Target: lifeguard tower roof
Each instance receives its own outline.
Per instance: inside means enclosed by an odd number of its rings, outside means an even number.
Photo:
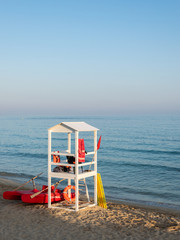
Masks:
[[[48,129],[53,132],[64,132],[69,133],[77,131],[79,132],[88,131],[95,131],[100,130],[84,122],[63,122],[61,123],[60,123]]]

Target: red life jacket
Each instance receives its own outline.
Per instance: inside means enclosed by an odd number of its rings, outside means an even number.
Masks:
[[[78,161],[81,162],[85,162],[85,148],[84,139],[77,139],[79,140],[78,143]]]
[[[60,156],[56,155],[53,155],[53,162],[55,163],[59,163],[60,161]],[[59,151],[56,152],[59,153]]]

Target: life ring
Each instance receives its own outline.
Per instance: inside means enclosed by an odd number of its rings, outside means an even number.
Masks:
[[[71,185],[69,185],[64,189],[63,193],[64,199],[68,201],[69,202],[74,202],[75,200],[75,193],[71,193],[71,197],[67,196],[70,194],[68,194],[68,190],[72,189],[73,190],[75,191],[75,186]]]

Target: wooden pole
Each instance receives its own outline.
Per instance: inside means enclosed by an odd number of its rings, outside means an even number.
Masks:
[[[87,171],[91,171],[91,168],[93,160],[97,151],[98,150],[96,150],[92,159],[91,164],[89,167],[89,170]]]
[[[68,133],[68,152],[71,153],[71,133]]]
[[[78,146],[79,132],[77,131],[75,131],[75,211],[77,212],[79,209],[79,181],[78,177],[79,173],[79,169],[78,154]]]
[[[97,204],[97,131],[94,131],[94,153],[95,151],[94,158],[94,163],[95,161],[94,168],[95,173],[94,180],[94,202],[96,206]]]
[[[71,153],[71,134],[69,131],[68,136],[68,152]],[[71,193],[71,188],[68,192],[68,196],[70,199]],[[71,185],[71,179],[68,179],[68,185]]]
[[[31,181],[32,181],[38,177],[42,174],[43,174],[43,172],[34,177],[30,179],[30,180],[23,184],[13,190],[14,191],[15,191],[24,186]]]
[[[31,195],[30,197],[31,199],[37,196],[41,193],[50,188],[47,187],[46,188],[38,192]],[[52,185],[51,186],[51,187],[55,185],[57,185],[61,182],[67,179],[65,179],[65,178],[61,180]]]
[[[48,193],[48,208],[52,207],[51,206],[51,139],[52,137],[51,130],[48,130],[48,188],[49,186]]]
[[[89,170],[87,171],[91,171],[91,168],[93,160],[95,157],[98,150],[100,146],[100,142],[99,141],[101,141],[101,136],[100,136],[97,147],[94,153],[94,155],[92,159],[91,164],[89,167]],[[96,139],[97,137],[97,130],[96,132]],[[97,143],[97,138],[96,141]],[[99,145],[99,146],[98,147],[98,145]],[[96,160],[97,162],[97,159]]]

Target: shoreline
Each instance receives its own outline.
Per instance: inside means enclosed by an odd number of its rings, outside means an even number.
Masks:
[[[108,209],[104,209],[97,206],[81,210],[78,212],[69,212],[65,210],[53,209],[48,209],[46,204],[25,204],[20,201],[4,200],[1,194],[5,191],[11,190],[20,184],[9,180],[0,178],[0,223],[1,227],[0,232],[0,240],[17,239],[42,239],[46,240],[51,238],[56,240],[63,239],[71,240],[72,239],[84,240],[89,239],[95,240],[96,239],[135,239],[139,240],[150,239],[165,239],[176,240],[180,239],[180,213],[158,209],[146,207],[135,204],[130,204],[114,201],[107,201]],[[31,186],[26,185],[26,189],[31,188]]]
[[[160,211],[175,214],[180,214],[180,206],[175,205],[172,204],[162,203],[151,202],[151,204],[147,204],[147,202],[143,202],[130,200],[123,200],[111,199],[106,197],[106,201],[109,202],[117,204],[121,204],[130,206],[134,207],[145,208]],[[15,180],[9,177],[0,176],[0,186],[2,182],[7,182],[7,185],[12,186],[10,185],[14,185],[16,187],[24,183],[24,182],[18,179],[15,179]],[[25,188],[30,189],[32,189],[32,183],[25,185]],[[38,184],[36,184],[38,189],[41,189],[42,185]],[[173,207],[167,207],[171,205]],[[177,206],[178,209],[176,209],[176,206]]]
[[[173,214],[177,216],[180,216],[180,210],[178,210],[171,208],[157,206],[142,204],[144,203],[138,203],[137,201],[137,203],[129,201],[112,200],[108,200],[108,202],[111,202],[113,204],[119,204],[126,205],[130,207],[132,207],[144,209],[155,211],[161,212],[162,213]]]

